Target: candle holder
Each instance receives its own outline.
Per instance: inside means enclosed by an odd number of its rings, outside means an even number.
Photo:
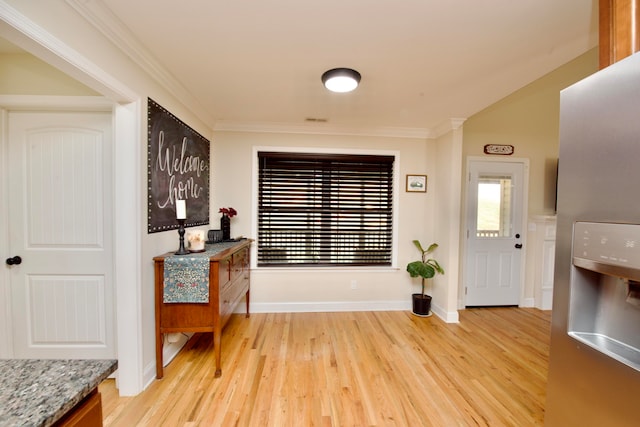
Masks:
[[[185,229],[184,227],[185,219],[178,219],[179,226],[178,230],[179,238],[179,248],[175,253],[175,255],[184,255],[189,254],[189,251],[185,249],[184,242]]]

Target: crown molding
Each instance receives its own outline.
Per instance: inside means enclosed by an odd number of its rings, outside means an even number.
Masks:
[[[435,138],[442,136],[450,132],[455,131],[460,129],[467,118],[452,118],[447,120],[446,120],[441,123],[434,128],[433,133]]]
[[[103,95],[108,96],[119,102],[130,102],[138,98],[135,92],[115,79],[98,66],[24,15],[2,0],[0,0],[0,34],[8,40],[29,52],[47,61],[95,90],[99,90]]]
[[[321,124],[314,123],[310,124],[276,123],[268,122],[258,123],[221,121],[216,123],[213,128],[214,132],[218,131],[241,132],[270,133],[312,134],[327,135],[358,136],[381,137],[407,138],[416,139],[430,139],[434,138],[433,134],[429,129],[423,128],[379,127],[360,127],[343,125]]]
[[[334,125],[327,123],[319,123],[300,124],[286,123],[232,122],[222,121],[215,124],[213,130],[218,131],[243,132],[309,134],[355,136],[386,137],[418,139],[434,139],[453,131],[459,130],[467,118],[452,118],[442,122],[433,129],[423,128],[381,127],[362,127]]]
[[[337,135],[351,135],[381,137],[391,137],[425,139],[433,139],[459,128],[465,119],[452,118],[433,128],[373,127],[346,126],[326,124],[270,123],[249,122],[245,123],[235,122],[216,122],[214,118],[204,113],[205,109],[197,99],[170,73],[158,62],[127,28],[110,10],[102,0],[65,0],[69,5],[124,53],[142,68],[148,74],[185,106],[198,106],[197,111],[193,108],[189,108],[199,119],[208,124],[213,123],[213,131],[254,132],[312,134]]]
[[[185,106],[197,106],[199,109],[189,108],[204,123],[209,124],[213,122],[213,118],[205,114],[206,109],[201,104],[180,82],[159,63],[128,29],[111,11],[101,0],[65,0],[66,2],[119,49],[136,63],[160,85]]]

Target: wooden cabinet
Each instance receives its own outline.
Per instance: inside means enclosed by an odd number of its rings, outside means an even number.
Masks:
[[[101,396],[96,387],[88,396],[79,403],[61,419],[54,424],[54,427],[99,427],[103,426]]]
[[[164,271],[164,261],[171,253],[160,256],[154,258],[155,266],[156,366],[157,379],[163,378],[163,362],[162,358],[163,334],[178,332],[213,332],[216,369],[215,376],[219,377],[221,373],[221,334],[234,309],[244,296],[246,300],[246,316],[249,317],[250,286],[250,246],[253,240],[243,239],[236,244],[218,251],[214,251],[210,257],[209,274],[209,303],[163,303]],[[208,252],[211,247],[207,246]]]

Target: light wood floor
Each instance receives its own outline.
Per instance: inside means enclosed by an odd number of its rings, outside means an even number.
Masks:
[[[196,334],[165,370],[165,376],[136,397],[119,397],[113,380],[107,380],[101,386],[105,426],[459,426],[534,426],[543,424],[551,312],[517,308],[483,308],[460,311],[460,324],[446,324],[437,317],[419,318],[407,312],[381,312],[254,314],[248,319],[235,314],[223,333],[222,378],[215,378],[211,334]]]

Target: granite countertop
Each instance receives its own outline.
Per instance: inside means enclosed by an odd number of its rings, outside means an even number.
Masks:
[[[15,427],[19,426],[40,427],[50,426],[70,410],[94,389],[117,368],[117,360],[45,360],[23,359],[0,360],[0,427]]]

